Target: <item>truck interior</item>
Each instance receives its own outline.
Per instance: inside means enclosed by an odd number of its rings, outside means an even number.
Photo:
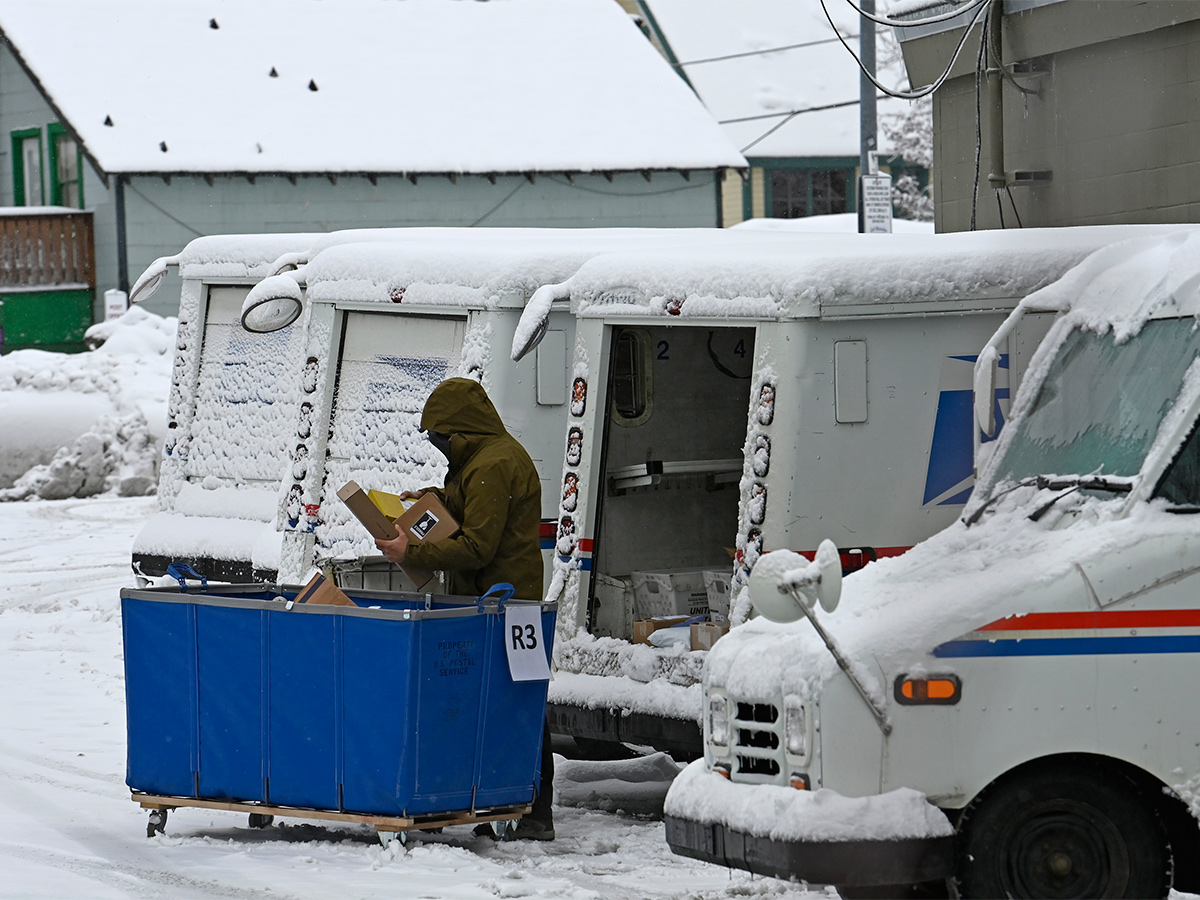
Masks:
[[[630,639],[633,620],[652,614],[683,614],[689,612],[676,597],[674,607],[638,608],[636,585],[646,573],[721,573],[727,585],[733,569],[733,548],[738,522],[739,492],[754,353],[755,328],[702,325],[663,326],[656,324],[612,326],[601,466],[603,489],[599,490],[594,527],[593,566],[588,611],[593,634]]]

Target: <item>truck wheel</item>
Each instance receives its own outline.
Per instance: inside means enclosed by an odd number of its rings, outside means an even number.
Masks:
[[[958,895],[964,898],[1010,897],[1017,898],[1131,898],[1166,897],[1171,883],[1171,854],[1165,830],[1147,798],[1140,797],[1135,784],[1117,774],[1082,762],[1038,769],[997,783],[980,795],[965,811],[958,825],[956,878]]]

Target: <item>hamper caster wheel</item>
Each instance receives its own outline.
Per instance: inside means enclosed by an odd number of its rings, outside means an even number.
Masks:
[[[496,820],[479,824],[474,828],[474,835],[489,838],[498,842],[506,840],[508,833],[517,826],[518,819],[511,820]]]
[[[402,847],[406,846],[408,841],[408,835],[407,831],[397,831],[397,832],[381,830],[377,830],[378,837],[383,847],[387,848],[395,841]]]
[[[154,809],[149,812],[147,827],[147,837],[153,837],[164,832],[165,826],[168,816],[168,809]]]
[[[271,826],[274,820],[274,815],[254,813],[249,813],[248,822],[249,827],[259,829],[265,828]]]

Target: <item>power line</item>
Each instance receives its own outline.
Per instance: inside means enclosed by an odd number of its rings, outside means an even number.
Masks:
[[[753,51],[749,51],[687,61],[671,63],[673,67],[679,68],[707,63],[755,56],[827,44],[836,42],[838,38],[828,38]],[[855,38],[859,35],[848,35],[849,38]]]
[[[890,96],[902,99],[918,99],[933,93],[946,81],[973,27],[994,0],[973,0],[978,6],[975,14],[967,25],[950,60],[942,74],[931,84],[918,90],[908,91],[896,91],[887,87],[865,68],[857,55],[838,32],[838,39],[870,81],[880,90]],[[831,26],[836,29],[826,4],[826,0],[820,0],[822,9]],[[970,6],[961,12],[970,11]]]
[[[490,209],[472,223],[469,227],[475,227],[479,225],[513,197],[524,185],[526,181],[519,181],[515,188]]]
[[[131,182],[127,181],[126,183],[131,191],[141,198],[144,202],[161,213],[166,217],[194,235],[197,236],[205,236],[204,233],[198,230],[191,225],[183,221],[153,201],[135,187]]]
[[[803,113],[822,111],[856,105],[860,103],[859,98],[854,100],[844,101],[801,109],[755,115],[730,119],[719,120],[718,124],[723,125],[754,121],[783,116],[790,118]]]

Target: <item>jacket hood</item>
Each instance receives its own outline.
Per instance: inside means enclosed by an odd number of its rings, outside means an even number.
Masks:
[[[445,380],[434,388],[424,406],[420,424],[423,430],[449,435],[461,434],[500,435],[507,433],[500,417],[481,384],[469,378],[456,377]]]

